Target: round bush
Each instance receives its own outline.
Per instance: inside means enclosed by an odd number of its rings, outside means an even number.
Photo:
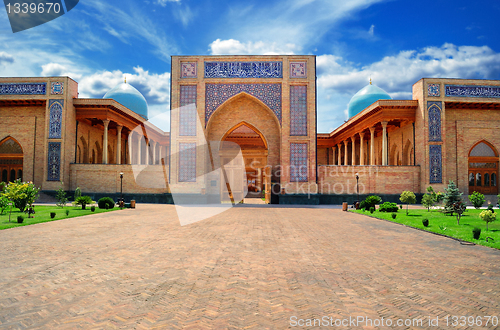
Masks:
[[[51,219],[54,219],[56,215],[56,213],[55,212],[51,212],[50,215]]]
[[[375,207],[370,207],[369,211],[371,212],[369,213],[374,213],[375,209]]]
[[[392,215],[391,213],[392,219],[396,219],[397,215],[396,213],[392,213]]]
[[[70,210],[66,209],[68,210],[65,210],[66,215],[68,216],[70,212]]]
[[[113,209],[114,205],[114,202],[112,198],[108,197],[104,197],[98,200],[98,207],[101,209]]]
[[[18,224],[19,223],[23,223],[24,219],[24,217],[22,216],[18,216],[17,219]]]
[[[477,240],[478,239],[480,238],[481,230],[481,229],[476,227],[476,228],[473,229],[473,238]]]
[[[422,223],[424,226],[424,227],[428,227],[429,223],[429,220],[428,219],[424,219],[423,218]]]
[[[385,202],[379,206],[379,212],[398,212],[398,207],[396,203]]]

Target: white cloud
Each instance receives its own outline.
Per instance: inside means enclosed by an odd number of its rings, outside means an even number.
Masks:
[[[369,35],[373,37],[374,35],[374,33],[375,25],[372,24],[368,32]]]
[[[275,42],[266,42],[260,41],[254,42],[248,41],[250,42],[243,43],[238,40],[232,39],[224,40],[218,39],[209,44],[210,50],[212,55],[269,55],[282,54],[289,55],[293,54],[297,51],[300,51],[300,47],[293,44],[279,45]]]
[[[180,0],[158,0],[156,1],[155,2],[155,3],[160,5],[164,7],[166,6],[166,4],[170,2],[179,3],[182,1]]]
[[[13,63],[14,61],[14,57],[12,55],[5,52],[0,52],[0,66],[3,63]]]
[[[472,46],[456,46],[452,44],[445,44],[440,47],[428,47],[421,50],[414,50],[402,51],[395,55],[386,57],[374,63],[361,67],[345,60],[341,57],[332,55],[322,55],[317,57],[318,92],[318,132],[329,132],[342,124],[347,117],[347,107],[351,97],[359,90],[368,84],[370,76],[375,84],[389,93],[393,99],[412,99],[412,85],[422,78],[496,79],[500,76],[500,55],[487,46],[480,47]]]

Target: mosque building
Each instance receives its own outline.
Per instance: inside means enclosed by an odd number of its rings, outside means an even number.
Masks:
[[[429,185],[442,192],[451,179],[465,195],[477,191],[489,195],[498,195],[498,167],[500,139],[497,133],[500,123],[500,81],[435,78],[422,78],[413,85],[412,100],[394,100],[384,91],[371,82],[352,97],[348,107],[349,120],[330,133],[317,133],[316,70],[315,56],[273,55],[269,56],[173,56],[171,72],[170,132],[164,132],[149,121],[147,101],[138,90],[125,81],[112,89],[101,98],[79,98],[78,83],[68,77],[0,78],[0,179],[6,182],[18,179],[32,181],[48,194],[60,188],[71,192],[77,187],[93,197],[125,195],[127,199],[171,204],[173,191],[197,201],[208,200],[217,203],[229,198],[234,202],[246,197],[264,197],[267,202],[327,204],[358,199],[357,195],[378,194],[393,199],[407,189],[421,195]],[[232,164],[236,149],[242,157],[242,163]],[[217,168],[224,168],[224,177],[213,176]]]

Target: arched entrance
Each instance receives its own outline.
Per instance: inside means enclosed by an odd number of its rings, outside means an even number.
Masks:
[[[1,181],[6,182],[10,182],[14,181],[19,178],[22,180],[23,178],[23,151],[21,146],[13,137],[8,137],[0,141],[0,165]]]
[[[250,124],[245,122],[242,122],[229,130],[222,139],[220,152],[222,164],[227,164],[231,154],[230,150],[232,146],[238,145],[242,152],[246,176],[246,180],[243,184],[247,189],[246,198],[260,198],[264,197],[262,193],[265,189],[266,179],[266,175],[265,171],[267,163],[268,153],[268,147],[265,139],[261,132]],[[231,169],[226,168],[226,172],[231,172]],[[236,186],[236,189],[241,188]]]
[[[480,141],[471,148],[468,159],[468,170],[469,194],[475,191],[487,195],[498,195],[498,168],[499,158],[498,153],[492,145],[486,141]]]

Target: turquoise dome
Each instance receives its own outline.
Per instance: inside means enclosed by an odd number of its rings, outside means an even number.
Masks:
[[[113,99],[124,106],[143,117],[143,118],[148,119],[148,107],[147,102],[143,95],[135,88],[129,84],[125,83],[121,83],[106,93],[103,98],[106,99]]]
[[[375,85],[369,84],[363,88],[359,91],[352,97],[348,106],[348,114],[350,118],[356,115],[375,102],[379,100],[392,100],[389,94],[388,94],[383,90]]]

